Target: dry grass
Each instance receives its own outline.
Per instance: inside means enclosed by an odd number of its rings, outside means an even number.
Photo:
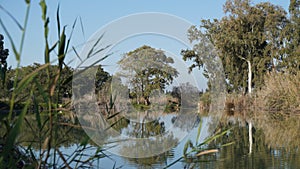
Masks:
[[[300,72],[296,75],[287,74],[281,73],[273,72],[265,76],[265,85],[257,94],[257,103],[259,107],[261,107],[265,108],[265,110],[272,112],[278,112],[286,114],[296,114],[300,113]]]

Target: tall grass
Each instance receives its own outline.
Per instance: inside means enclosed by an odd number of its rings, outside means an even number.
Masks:
[[[46,168],[50,167],[57,168],[71,168],[89,167],[94,160],[105,157],[101,148],[94,150],[94,154],[85,154],[84,151],[90,149],[88,137],[84,137],[81,144],[78,147],[71,155],[66,155],[60,149],[60,145],[58,129],[61,125],[59,118],[59,110],[58,101],[61,96],[58,92],[62,84],[71,83],[72,79],[72,75],[64,79],[61,79],[62,68],[66,65],[65,61],[69,49],[73,31],[76,24],[76,20],[74,21],[69,38],[66,34],[66,28],[64,25],[61,29],[61,24],[59,10],[59,6],[57,9],[56,21],[58,34],[56,42],[51,45],[48,40],[49,36],[49,18],[47,15],[47,5],[45,0],[40,1],[40,5],[42,13],[42,19],[44,23],[44,64],[26,76],[20,81],[18,81],[20,62],[22,55],[27,27],[29,19],[29,15],[32,4],[30,0],[25,0],[27,7],[25,14],[24,23],[20,24],[14,16],[1,5],[1,8],[16,24],[22,33],[19,49],[16,44],[4,22],[0,19],[0,24],[9,40],[17,63],[17,67],[14,78],[13,90],[10,100],[10,108],[8,116],[1,119],[1,128],[4,127],[5,131],[0,139],[0,168],[20,168],[24,167],[26,163],[31,167],[36,168]],[[21,132],[22,126],[27,125],[31,126],[28,124],[25,116],[31,111],[35,113],[37,132],[32,127],[32,132],[36,132],[39,141],[33,140],[27,142],[31,143],[25,149],[25,153],[20,150],[21,144],[17,140]],[[14,109],[17,97],[27,88],[30,88],[30,94],[19,116],[15,113]],[[42,120],[41,116],[42,112],[37,107],[40,103],[32,93],[38,88],[37,94],[42,96],[44,102],[47,106],[47,116],[46,120]],[[35,78],[43,70],[47,70],[47,86],[41,86]],[[53,74],[50,70],[51,60],[50,56],[57,56],[53,61],[57,61],[58,70]],[[33,110],[28,108],[31,103],[35,105]],[[79,125],[71,124],[69,132],[71,131],[73,126],[78,127]],[[107,56],[96,61],[99,62],[106,58]],[[32,147],[39,147],[39,150],[36,150]],[[95,45],[102,39],[100,37]],[[18,156],[21,152],[24,156]],[[38,146],[33,146],[33,144],[38,144]]]
[[[270,74],[266,75],[265,80],[265,86],[259,91],[258,91],[256,104],[258,104],[260,108],[261,107],[262,107],[267,111],[275,113],[275,112],[279,113],[290,114],[300,114],[300,73],[295,74],[291,74],[275,72],[271,72]]]
[[[209,144],[215,140],[222,137],[228,133],[231,129],[227,129],[222,131],[219,131],[215,133],[211,136],[207,137],[203,142],[199,142],[200,134],[202,127],[202,122],[201,120],[198,126],[198,130],[196,139],[194,143],[190,140],[188,140],[185,144],[183,151],[183,155],[166,166],[163,168],[169,168],[181,161],[194,164],[195,163],[202,161],[198,158],[204,155],[217,153],[219,152],[219,148],[231,145],[233,142],[225,144],[226,145],[220,145],[220,147],[213,148],[209,148],[208,145]]]

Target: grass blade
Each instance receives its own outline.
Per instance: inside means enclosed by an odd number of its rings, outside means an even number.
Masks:
[[[69,46],[73,33],[73,32],[75,28],[75,26],[77,22],[77,18],[76,18],[72,26],[71,32],[68,40],[66,46],[65,53],[69,52],[68,51]]]
[[[79,17],[81,28],[82,33],[85,41],[86,37],[85,39],[85,33],[83,25],[82,19],[83,18]]]
[[[220,151],[217,149],[210,149],[212,150],[207,150],[200,152],[197,154],[195,155],[198,157],[202,155],[211,154],[212,153],[216,153]]]
[[[42,12],[42,17],[43,21],[45,21],[46,23],[47,18],[46,20],[47,14],[47,6],[45,0],[41,0],[39,4],[41,6]]]
[[[13,156],[14,152],[12,152],[14,149],[15,143],[18,135],[19,135],[21,127],[22,127],[24,121],[25,115],[28,109],[30,103],[30,99],[28,99],[20,115],[19,115],[16,123],[9,132],[3,148],[3,153],[5,157],[8,162],[13,162],[14,160],[9,159],[14,157]],[[30,93],[31,97],[33,93],[33,88],[32,88]],[[15,164],[9,164],[8,169],[9,167],[10,166]]]
[[[96,41],[93,45],[89,52],[88,53],[87,58],[89,58],[94,55],[93,53],[96,47],[101,40],[104,36],[104,34],[102,34]]]
[[[200,137],[202,126],[202,119],[200,119],[200,123],[199,123],[197,135],[196,139],[196,143],[197,145]]]
[[[199,147],[203,145],[207,144],[216,139],[224,135],[230,130],[233,128],[229,128],[231,129],[228,129],[222,132],[215,135],[204,140],[205,141],[198,145],[198,147]]]
[[[82,62],[82,60],[79,55],[74,46],[72,47],[74,51],[74,52],[78,59]]]
[[[65,50],[66,40],[65,27],[63,27],[63,30],[60,36],[59,45],[58,51],[58,55],[59,67],[61,71],[63,63],[65,56]]]
[[[9,40],[11,44],[11,46],[13,50],[16,60],[19,61],[20,59],[20,55],[16,48],[15,44],[9,32],[8,32],[6,27],[2,21],[0,17],[0,23],[3,29]]]
[[[18,94],[24,90],[24,88],[26,88],[27,87],[30,82],[31,84],[31,82],[38,73],[40,71],[48,67],[50,65],[48,64],[44,64],[44,65],[40,67],[31,73],[24,77],[18,85],[16,89],[14,91],[15,94]]]
[[[20,30],[23,30],[23,27],[21,25],[14,16],[1,5],[0,6],[1,11],[2,10],[13,20]]]
[[[60,22],[59,11],[60,7],[58,4],[56,16],[57,22],[58,38],[60,37],[60,29],[61,31],[60,26]]]

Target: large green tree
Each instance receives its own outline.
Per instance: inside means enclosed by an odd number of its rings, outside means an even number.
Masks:
[[[289,11],[290,17],[290,21],[287,25],[284,31],[284,34],[286,39],[286,43],[287,45],[285,54],[286,54],[283,59],[282,66],[284,69],[290,73],[295,73],[300,71],[300,0],[290,0]]]
[[[131,94],[135,96],[138,101],[144,101],[144,104],[149,105],[151,100],[149,98],[151,93],[155,90],[159,90],[161,91],[165,89],[166,85],[171,84],[174,78],[178,76],[177,70],[170,65],[174,63],[174,61],[171,57],[167,57],[163,51],[145,45],[141,47],[127,53],[124,56],[118,63],[122,70],[120,74],[124,77],[129,80],[128,86],[131,91]]]
[[[283,47],[281,32],[284,28],[287,22],[286,13],[283,8],[272,4],[268,2],[265,2],[254,5],[253,6],[250,0],[227,0],[224,6],[224,12],[226,15],[221,19],[207,20],[203,20],[199,28],[194,26],[190,28],[188,35],[191,41],[203,43],[202,39],[207,38],[214,47],[222,62],[229,91],[242,91],[251,93],[251,89],[263,85],[263,76],[265,72],[270,71],[276,67],[276,62],[274,62],[280,58],[281,51]],[[207,53],[203,52],[208,46],[196,44],[192,50],[183,50],[182,53],[185,60],[190,59],[196,63],[191,66],[191,70],[195,67],[205,67],[207,62],[202,58],[207,58]]]

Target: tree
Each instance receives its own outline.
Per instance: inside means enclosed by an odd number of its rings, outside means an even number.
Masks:
[[[28,98],[33,87],[34,98],[37,101],[44,104],[45,100],[45,96],[47,95],[47,91],[49,90],[48,86],[48,82],[46,69],[38,71],[36,78],[33,79],[32,83],[28,84],[23,90],[21,94],[20,92],[16,98],[16,102],[22,103],[31,98]],[[5,98],[10,98],[13,90],[14,90],[13,86],[14,80],[18,83],[27,76],[31,73],[35,71],[44,65],[38,63],[34,63],[31,65],[14,69],[9,69],[7,72],[7,80],[4,85],[5,89],[3,89],[3,93],[0,94],[0,97]],[[62,68],[59,86],[55,91],[55,96],[57,96],[54,100],[61,102],[63,96],[67,96],[70,97],[72,93],[72,79],[73,69],[70,67],[66,66]],[[56,73],[59,68],[55,65],[49,65],[49,77],[55,77]],[[15,78],[17,69],[19,69],[18,78]]]
[[[4,49],[4,44],[3,39],[4,41],[4,37],[1,33],[0,36],[0,79],[2,79],[4,85],[6,74],[7,68],[7,64],[6,60],[9,54],[9,50],[8,49]]]
[[[180,106],[184,106],[184,108],[191,107],[197,107],[199,100],[200,92],[197,87],[188,82],[184,83],[181,83],[180,86],[174,86],[171,92],[172,97],[178,99],[178,103],[182,105]]]
[[[96,92],[98,92],[104,87],[105,83],[109,82],[111,79],[111,77],[108,72],[104,71],[104,70],[100,64],[97,69],[98,69],[96,75],[95,82]]]
[[[127,53],[124,56],[118,63],[122,70],[120,74],[124,78],[128,79],[128,86],[132,94],[136,96],[137,102],[144,101],[145,105],[150,105],[150,94],[156,90],[163,91],[167,85],[171,84],[174,78],[178,76],[178,71],[169,65],[174,63],[174,61],[171,57],[167,57],[162,50],[158,50],[153,48],[145,45],[141,47]]]
[[[290,0],[289,11],[290,17],[289,21],[290,21],[287,25],[284,31],[284,35],[286,39],[287,46],[286,51],[286,56],[283,58],[282,67],[287,71],[294,74],[300,71],[300,0]]]
[[[250,0],[227,0],[224,6],[224,11],[226,16],[219,20],[215,19],[212,21],[203,19],[199,29],[193,26],[189,30],[188,34],[191,41],[198,41],[206,37],[212,43],[216,50],[218,55],[222,61],[222,64],[224,69],[229,91],[236,91],[251,92],[252,87],[260,87],[263,83],[263,76],[265,72],[270,71],[276,66],[275,60],[279,58],[280,52],[279,52],[283,47],[281,39],[281,32],[284,28],[287,21],[286,17],[286,13],[281,7],[273,5],[267,2],[260,3],[256,5],[252,6]],[[201,54],[207,54],[200,51],[203,50],[203,45],[198,45],[192,50],[183,50],[182,53],[185,60],[192,59],[196,62],[191,68],[207,66],[203,64],[208,62],[202,59],[206,57]]]

